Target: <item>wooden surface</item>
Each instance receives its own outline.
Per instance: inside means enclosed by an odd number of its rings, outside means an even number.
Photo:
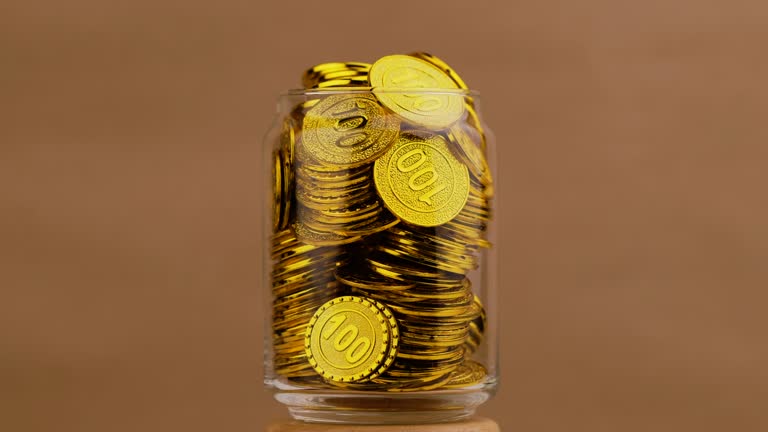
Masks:
[[[500,428],[496,422],[490,419],[481,417],[476,417],[464,421],[447,423],[411,425],[336,425],[314,424],[291,421],[276,422],[268,426],[267,432],[385,432],[499,432]]]

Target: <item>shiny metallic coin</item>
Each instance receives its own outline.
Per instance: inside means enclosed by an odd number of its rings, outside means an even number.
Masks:
[[[482,139],[477,131],[463,125],[457,124],[448,129],[447,134],[451,147],[458,159],[462,161],[468,168],[472,176],[478,180],[483,185],[492,185],[493,181],[489,167],[482,149]]]
[[[353,77],[332,79],[322,80],[315,85],[314,88],[322,89],[327,88],[332,88],[336,87],[340,88],[349,87],[368,87],[369,84],[367,76],[360,76],[358,77]]]
[[[381,58],[372,65],[369,75],[370,84],[377,98],[388,108],[406,120],[418,125],[439,129],[447,127],[457,121],[465,113],[464,102],[464,95],[460,93],[451,94],[447,92],[426,92],[406,93],[410,89],[459,89],[451,77],[431,63],[415,57],[404,55],[392,55]]]
[[[443,224],[451,220],[463,209],[469,194],[469,178],[466,166],[456,159],[448,148],[446,141],[438,135],[420,132],[402,133],[396,143],[374,163],[374,177],[376,188],[385,205],[399,218],[411,224],[422,226],[434,226]]]
[[[287,229],[291,215],[295,183],[294,179],[295,167],[294,159],[295,155],[296,127],[293,120],[289,118],[283,122],[283,126],[281,134],[281,144],[282,180],[282,207],[279,230]]]
[[[397,118],[386,113],[375,98],[365,95],[334,95],[325,98],[308,112],[303,121],[303,145],[313,158],[325,164],[341,167],[357,166],[373,161],[386,151],[398,136],[400,126]]]
[[[317,231],[310,228],[301,222],[296,222],[293,227],[297,235],[301,241],[318,246],[337,246],[355,242],[361,239],[361,236],[348,236],[337,234]]]
[[[344,296],[329,301],[319,308],[308,325],[305,340],[306,355],[313,368],[329,382],[354,382],[369,378],[374,374],[384,372],[387,360],[396,356],[398,339],[393,340],[392,328],[398,325],[391,312],[385,313],[386,307],[374,301],[362,297]]]
[[[425,52],[416,52],[409,55],[425,60],[437,67],[441,70],[452,79],[458,88],[467,90],[469,88],[466,84],[456,72],[446,63],[444,61],[433,55]]]
[[[487,375],[487,369],[481,364],[472,360],[465,360],[465,362],[460,365],[451,373],[449,381],[442,388],[449,389],[463,388],[476,385],[481,384]]]
[[[284,201],[284,197],[283,192],[284,188],[283,169],[282,157],[280,151],[275,151],[273,154],[274,161],[272,165],[273,191],[273,232],[277,232],[282,224],[282,220]]]

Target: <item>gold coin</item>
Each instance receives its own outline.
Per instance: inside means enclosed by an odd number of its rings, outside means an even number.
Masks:
[[[420,347],[415,348],[412,352],[408,352],[408,348],[404,345],[407,342],[403,341],[404,346],[400,351],[398,354],[398,360],[412,361],[441,362],[455,362],[460,361],[464,354],[462,350],[455,350],[428,352]]]
[[[465,343],[466,335],[453,339],[447,339],[443,340],[430,336],[425,339],[421,338],[417,338],[413,335],[403,333],[403,340],[409,340],[409,345],[415,347],[419,346],[427,348],[447,348],[460,346]]]
[[[274,182],[273,189],[273,231],[276,233],[282,224],[282,220],[284,201],[283,189],[284,191],[283,166],[282,159],[280,151],[274,151],[274,162],[272,166],[272,174]]]
[[[466,107],[467,113],[466,122],[469,127],[473,127],[477,131],[481,138],[481,147],[484,153],[487,150],[486,145],[486,135],[476,109],[472,104],[467,104]]]
[[[295,121],[288,117],[283,123],[281,137],[283,196],[281,220],[279,229],[285,229],[288,225],[291,212],[291,206],[294,190],[294,161],[296,134]]]
[[[389,306],[397,313],[411,315],[417,318],[420,317],[427,319],[441,318],[447,321],[451,318],[455,318],[457,322],[466,321],[464,317],[467,313],[468,307],[454,309],[445,307],[431,308],[422,307],[418,309],[411,309],[393,303]]]
[[[379,276],[377,274],[359,270],[358,266],[342,266],[337,269],[335,276],[338,281],[350,287],[367,290],[400,291],[411,289],[415,286],[411,283],[405,283],[399,282]]]
[[[451,374],[449,382],[442,387],[446,389],[462,388],[482,383],[487,374],[486,368],[480,363],[470,360],[466,360],[455,369]]]
[[[337,246],[354,242],[362,238],[359,236],[347,236],[339,234],[326,232],[321,232],[314,230],[303,223],[299,221],[294,224],[293,226],[297,236],[302,242],[317,246]]]
[[[372,220],[359,225],[351,226],[339,229],[339,233],[343,235],[357,236],[357,235],[366,237],[388,229],[398,224],[400,220],[387,211],[382,211],[377,217]]]
[[[431,244],[424,241],[417,241],[388,232],[383,241],[374,246],[375,249],[410,262],[426,265],[443,270],[464,274],[478,266],[477,258],[468,247],[447,247],[442,244]]]
[[[335,176],[314,172],[305,168],[307,167],[301,167],[298,171],[297,181],[302,188],[306,189],[305,192],[311,195],[321,195],[326,197],[330,195],[337,196],[353,192],[359,192],[363,189],[370,191],[370,184],[371,176],[369,171],[358,173],[349,173]]]
[[[369,70],[371,65],[367,63],[357,62],[335,62],[333,63],[326,63],[317,65],[304,72],[302,79],[302,83],[305,88],[316,88],[319,83],[327,79],[331,79],[339,73],[351,73],[358,75],[366,76]]]
[[[478,329],[480,333],[484,333],[487,326],[487,318],[485,309],[481,301],[479,296],[475,295],[473,300],[475,305],[479,312],[478,316],[473,322]]]
[[[423,226],[434,226],[441,225],[451,220],[463,209],[469,195],[469,174],[466,166],[456,159],[449,149],[446,141],[438,135],[422,132],[402,133],[396,143],[374,163],[374,180],[376,188],[385,205],[394,215],[411,224]]]
[[[293,257],[285,260],[280,263],[279,267],[276,267],[272,273],[274,278],[281,278],[299,271],[306,269],[317,270],[330,263],[334,266],[338,257],[339,253],[331,248],[328,248],[321,253],[310,255],[302,255]]]
[[[450,372],[443,375],[437,375],[437,377],[433,379],[414,379],[410,380],[401,378],[398,378],[388,383],[393,384],[396,386],[386,388],[387,391],[394,392],[425,391],[433,390],[441,387],[450,381]]]
[[[307,95],[308,100],[301,103],[297,104],[291,112],[290,115],[291,120],[298,122],[295,124],[301,125],[304,117],[309,110],[318,103],[321,101],[318,95]]]
[[[471,174],[483,185],[492,185],[493,181],[490,170],[481,146],[481,138],[478,132],[473,129],[459,125],[454,125],[449,130],[447,135],[452,145],[452,148],[459,159],[466,164]]]
[[[291,355],[297,353],[305,353],[303,342],[303,339],[297,342],[293,341],[272,345],[276,353],[283,355]]]
[[[382,104],[408,121],[433,128],[441,129],[449,126],[458,120],[465,112],[464,94],[460,93],[440,92],[440,89],[458,90],[458,86],[450,76],[430,62],[409,55],[390,55],[380,59],[372,65],[369,75],[370,83],[374,93]],[[411,89],[418,90],[413,93],[406,92]]]
[[[371,64],[363,62],[330,62],[326,63],[322,63],[314,66],[304,73],[311,74],[324,73],[330,71],[336,70],[351,69],[370,69]]]
[[[375,305],[384,316],[389,326],[391,346],[384,360],[367,379],[373,379],[384,373],[389,369],[396,359],[397,353],[399,349],[401,339],[397,320],[389,309],[381,303],[373,301]]]
[[[316,211],[338,209],[342,209],[352,205],[357,205],[369,199],[371,194],[368,183],[360,187],[355,187],[351,189],[347,189],[333,194],[326,192],[319,188],[302,187],[297,192],[297,199],[303,206]]]
[[[322,75],[323,80],[349,79],[363,79],[367,82],[367,71],[362,71],[351,69],[343,69],[336,71],[330,71]]]
[[[424,52],[417,52],[409,54],[411,55],[425,60],[441,69],[444,72],[454,81],[459,88],[464,89],[468,89],[468,87],[458,74],[449,65],[439,58],[431,54]]]
[[[399,121],[395,116],[387,115],[375,97],[359,94],[351,95],[335,95],[327,97],[310,109],[303,121],[303,148],[314,159],[322,163],[339,167],[354,167],[373,161],[388,149],[398,135],[400,126]]]
[[[367,87],[368,83],[368,77],[351,77],[349,78],[330,79],[319,83],[314,87],[321,89],[336,87]]]
[[[327,302],[318,309],[307,326],[305,344],[307,358],[314,369],[327,380],[331,382],[355,382],[370,378],[373,374],[384,372],[388,361],[396,356],[398,345],[391,329],[397,328],[397,322],[384,305],[364,297],[342,296]]]
[[[465,348],[469,354],[474,353],[482,342],[484,338],[484,335],[487,324],[487,318],[485,310],[479,297],[475,294],[474,301],[475,305],[479,312],[478,316],[469,324],[469,332],[465,346]]]
[[[327,299],[324,292],[315,287],[311,287],[303,290],[280,297],[273,301],[273,312],[287,312],[294,308],[303,306],[324,299],[320,304],[324,303]]]
[[[323,381],[321,377],[318,376],[314,370],[310,369],[312,373],[312,376],[288,377],[288,382],[295,386],[330,389],[334,388],[327,383]]]
[[[442,260],[438,257],[423,257],[419,255],[420,251],[417,249],[407,250],[403,250],[380,244],[376,246],[376,250],[380,251],[416,265],[420,264],[444,271],[459,274],[464,274],[478,266],[474,262],[463,263],[450,262],[447,260]]]
[[[403,261],[390,256],[376,253],[369,253],[365,258],[371,270],[380,275],[399,281],[417,281],[421,282],[438,280],[444,277],[457,276],[450,273],[444,272],[440,270]]]

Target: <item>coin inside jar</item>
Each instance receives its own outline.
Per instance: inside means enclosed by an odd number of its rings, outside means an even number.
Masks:
[[[437,91],[426,93],[407,93],[409,89],[449,89],[457,90],[458,86],[454,80],[442,70],[433,64],[420,58],[406,55],[390,55],[380,59],[372,65],[369,75],[370,83],[376,96],[382,104],[406,120],[415,124],[431,128],[441,129],[449,126],[458,120],[465,112],[463,94]]]
[[[329,62],[310,67],[300,78],[305,90],[289,92],[289,104],[280,104],[285,115],[275,125],[281,129],[271,153],[273,234],[270,239],[271,279],[271,366],[276,382],[289,388],[379,392],[413,392],[469,388],[489,382],[484,363],[487,319],[478,293],[486,293],[482,249],[492,246],[487,238],[494,184],[486,156],[486,140],[472,95],[463,80],[445,61],[423,51],[410,54],[386,56],[373,63],[355,62]]]
[[[385,365],[390,364],[395,358],[399,342],[397,324],[392,315],[384,305],[363,297],[345,296],[333,299],[319,308],[307,326],[305,341],[306,354],[313,368],[330,382],[355,382],[381,374],[386,370]]]
[[[396,117],[387,114],[374,97],[367,95],[350,94],[352,95],[334,95],[326,97],[308,111],[303,121],[303,139],[302,144],[311,157],[322,163],[340,167],[350,167],[359,166],[372,161],[384,153],[398,136],[400,124]]]
[[[443,224],[451,220],[463,209],[469,195],[469,179],[467,167],[454,157],[449,149],[446,140],[438,135],[420,131],[412,131],[401,134],[396,143],[374,163],[374,179],[376,188],[384,203],[394,214],[403,220],[419,226],[434,226]]]
[[[284,222],[283,215],[283,208],[285,207],[284,196],[284,183],[285,181],[283,173],[283,160],[280,149],[272,153],[273,155],[272,174],[274,182],[273,187],[273,232],[276,232]]]
[[[330,87],[355,85],[368,86],[367,77],[371,65],[363,62],[335,62],[316,65],[305,72],[302,77],[302,83],[304,87],[308,89],[315,88],[326,88]],[[351,82],[341,82],[346,78]]]
[[[463,80],[455,70],[449,66],[446,62],[435,56],[431,54],[424,52],[417,52],[409,54],[410,55],[424,60],[434,65],[440,69],[448,75],[454,82],[457,86],[459,88],[467,90],[469,88]]]

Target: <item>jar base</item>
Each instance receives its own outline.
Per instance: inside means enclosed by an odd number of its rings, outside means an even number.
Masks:
[[[489,399],[490,394],[481,389],[466,391],[442,391],[422,392],[418,394],[392,393],[333,392],[309,391],[277,391],[274,398],[288,407],[291,416],[296,420],[317,423],[356,424],[414,424],[451,422],[465,419],[473,415],[477,406]]]

